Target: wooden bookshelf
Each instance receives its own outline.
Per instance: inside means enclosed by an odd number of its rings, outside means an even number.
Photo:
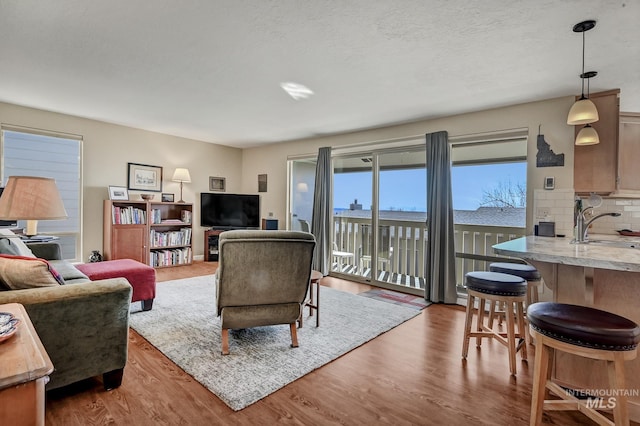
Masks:
[[[186,265],[192,264],[193,257],[192,240],[192,229],[193,205],[186,203],[154,202],[140,201],[122,201],[104,200],[103,229],[103,248],[105,260],[129,258],[159,268]]]

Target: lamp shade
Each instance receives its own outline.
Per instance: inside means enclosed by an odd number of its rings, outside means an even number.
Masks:
[[[52,220],[67,219],[67,214],[54,179],[49,178],[26,176],[10,176],[0,199],[0,219],[15,220]]]
[[[599,115],[595,105],[589,98],[582,98],[573,104],[569,112],[567,120],[567,125],[579,125],[592,123],[599,121]]]
[[[185,168],[176,168],[173,176],[172,181],[179,182],[185,182],[190,183],[191,181],[189,170]]]
[[[599,137],[597,131],[591,126],[588,124],[581,129],[576,137],[575,144],[577,146],[582,146],[598,144],[599,142]]]

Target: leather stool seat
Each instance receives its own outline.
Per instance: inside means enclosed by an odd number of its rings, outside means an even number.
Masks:
[[[631,320],[612,313],[593,308],[568,304],[548,302],[540,302],[530,306],[527,311],[530,326],[539,333],[558,340],[575,345],[596,349],[615,351],[625,351],[635,349],[640,341],[640,327]]]
[[[528,307],[527,315],[532,334],[536,340],[536,354],[533,380],[530,425],[541,425],[543,411],[578,410],[600,425],[630,425],[626,396],[623,392],[615,394],[613,407],[594,406],[591,399],[579,399],[567,392],[560,382],[553,378],[551,372],[563,367],[553,365],[557,358],[555,354],[559,352],[599,361],[592,368],[605,368],[611,391],[626,389],[624,366],[625,362],[636,358],[638,344],[640,340],[640,327],[633,321],[612,313],[589,307],[560,303],[543,302],[535,303]],[[599,412],[603,408],[612,408],[614,422]],[[550,399],[553,394],[556,398]]]
[[[467,290],[467,303],[462,355],[463,359],[467,358],[470,338],[476,337],[476,346],[480,347],[483,338],[492,338],[507,347],[509,356],[509,366],[511,374],[515,375],[517,371],[516,360],[516,354],[519,350],[523,361],[527,359],[527,350],[525,340],[527,332],[524,322],[524,307],[527,291],[527,283],[523,278],[513,275],[495,272],[479,271],[473,271],[465,274],[465,283]],[[485,305],[488,300],[492,307],[496,302],[504,304],[505,308],[504,314],[507,324],[505,332],[494,331],[491,325],[485,325]],[[476,319],[475,330],[472,330],[472,326],[474,315]],[[477,298],[478,304],[477,309],[475,306]],[[518,331],[514,330],[517,324]]]
[[[465,274],[465,283],[468,289],[476,291],[485,294],[507,296],[524,296],[527,291],[527,286],[526,282],[523,278],[513,275],[498,272],[476,271]]]
[[[502,262],[498,262],[494,263],[491,263],[489,270],[493,272],[505,273],[518,276],[528,281],[536,281],[541,279],[541,275],[535,267],[527,264],[512,263]]]

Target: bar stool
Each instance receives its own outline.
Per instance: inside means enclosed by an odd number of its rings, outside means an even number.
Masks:
[[[626,397],[622,391],[615,394],[615,404],[613,408],[614,423],[597,411],[587,401],[579,399],[551,380],[551,365],[555,350],[593,359],[606,361],[610,385],[612,390],[624,390],[624,361],[631,360],[637,357],[637,346],[640,339],[640,327],[632,321],[618,315],[589,307],[549,302],[540,302],[530,306],[527,313],[531,331],[536,337],[536,350],[532,396],[530,425],[540,425],[543,409],[556,410],[579,410],[600,425],[629,425]],[[548,390],[561,399],[544,399],[549,396]]]
[[[527,306],[531,304],[539,301],[538,290],[542,283],[541,275],[534,266],[527,264],[500,262],[490,263],[489,271],[504,273],[519,276],[527,281],[527,295],[526,302]]]
[[[462,356],[465,360],[468,354],[469,340],[472,336],[477,338],[476,346],[480,347],[482,338],[486,337],[495,339],[508,348],[510,370],[512,375],[516,375],[516,352],[521,349],[521,356],[523,360],[527,360],[526,344],[516,344],[516,337],[521,339],[525,336],[524,317],[524,303],[526,298],[527,288],[526,281],[522,278],[512,275],[502,273],[481,271],[476,271],[465,274],[465,284],[467,288],[468,298],[467,303]],[[505,312],[507,327],[506,333],[499,333],[484,325],[485,301],[498,302],[504,302],[506,306]],[[477,311],[476,331],[471,332],[474,311]],[[518,333],[515,333],[515,322],[518,322]],[[475,304],[475,298],[479,299],[477,310]]]
[[[489,270],[491,271],[509,274],[521,277],[527,281],[527,295],[525,308],[530,305],[539,301],[538,290],[542,283],[542,279],[540,274],[534,266],[527,264],[500,262],[490,263]],[[491,302],[490,307],[489,320],[489,326],[493,328],[493,322],[497,314],[499,320],[498,324],[502,324],[502,312],[496,312],[496,302]],[[532,344],[531,337],[528,335],[527,341]]]

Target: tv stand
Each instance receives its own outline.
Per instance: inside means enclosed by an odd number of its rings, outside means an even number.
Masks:
[[[220,229],[209,229],[204,232],[204,261],[218,261],[218,251],[219,237],[220,233],[224,231]]]

